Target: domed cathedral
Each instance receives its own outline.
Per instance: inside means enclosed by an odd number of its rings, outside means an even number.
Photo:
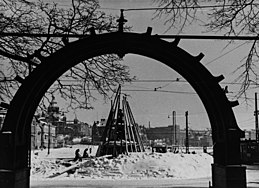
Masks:
[[[52,100],[47,108],[47,112],[43,112],[39,115],[34,117],[31,128],[31,143],[32,149],[37,149],[51,147],[49,148],[62,147],[67,144],[73,144],[73,138],[82,138],[86,136],[91,138],[91,127],[89,124],[79,121],[76,114],[74,120],[67,120],[65,113],[60,111],[60,109],[57,105],[57,103],[54,96],[52,96]]]

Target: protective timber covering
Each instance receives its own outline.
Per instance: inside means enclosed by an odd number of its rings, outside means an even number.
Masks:
[[[120,154],[127,154],[130,152],[143,152],[144,150],[143,144],[140,137],[138,125],[136,124],[131,110],[128,102],[124,95],[122,101],[120,100],[121,96],[121,86],[119,86],[114,100],[112,104],[111,109],[107,121],[101,140],[101,144],[100,144],[96,155],[97,157],[105,155],[112,155],[114,158]]]

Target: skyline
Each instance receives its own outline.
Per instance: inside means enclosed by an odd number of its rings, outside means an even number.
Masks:
[[[174,109],[177,113],[177,122],[181,125],[185,125],[185,120],[184,113],[188,110],[190,115],[189,117],[190,127],[197,128],[205,128],[210,127],[206,111],[200,100],[196,94],[192,94],[168,93],[171,91],[180,91],[192,93],[195,92],[187,83],[182,82],[176,83],[138,83],[135,82],[127,87],[122,87],[122,91],[125,89],[132,89],[143,90],[147,89],[151,91],[126,91],[132,97],[128,99],[137,123],[147,125],[150,120],[151,126],[162,125],[170,125],[172,120],[168,117]],[[197,55],[201,52],[206,55],[201,61],[204,66],[215,76],[222,75],[226,78],[219,84],[223,87],[228,86],[230,92],[227,97],[231,100],[233,95],[237,92],[240,85],[236,84],[231,84],[237,76],[232,73],[241,62],[240,61],[248,52],[250,44],[246,44],[242,41],[235,41],[235,45],[226,47],[226,41],[214,40],[186,40],[182,39],[178,45],[192,55]],[[174,80],[181,77],[179,74],[160,63],[148,58],[130,54],[125,56],[124,63],[130,66],[131,73],[141,80]],[[147,27],[152,27],[152,34],[163,34],[166,29],[161,20],[152,20],[153,14],[151,11],[144,11],[128,12],[124,12],[125,18],[129,21],[125,24],[133,26],[133,31],[138,33],[145,32]],[[241,98],[239,106],[233,108],[238,124],[241,129],[254,129],[253,102],[250,103],[251,106],[247,106]],[[111,3],[115,1],[99,1],[104,11],[119,15],[121,8],[148,7],[145,1],[130,3],[130,0],[117,3]],[[103,105],[101,101],[93,103],[95,110],[86,112],[79,112],[78,117],[91,121],[107,117],[109,112],[109,104]],[[203,28],[192,26],[185,34],[201,34]],[[153,92],[150,90],[161,87],[168,92],[155,91]],[[252,90],[248,95],[253,101],[254,93]],[[175,34],[172,30],[165,34]],[[112,7],[114,9],[108,9]]]

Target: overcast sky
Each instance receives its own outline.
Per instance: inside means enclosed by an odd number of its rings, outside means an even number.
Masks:
[[[167,126],[172,123],[171,114],[174,109],[177,114],[177,122],[183,129],[185,126],[185,119],[184,115],[185,111],[189,111],[189,126],[193,129],[203,129],[211,126],[210,125],[205,109],[195,91],[191,88],[187,82],[168,82],[165,80],[175,80],[179,77],[181,81],[185,81],[178,73],[159,62],[145,57],[138,56],[133,54],[125,55],[124,62],[130,67],[131,74],[141,80],[163,80],[159,82],[135,82],[131,84],[127,84],[121,88],[126,93],[130,95],[128,98],[134,116],[137,123],[147,126],[150,121],[151,127],[162,126]],[[234,44],[224,48],[227,45],[226,41],[213,40],[181,40],[178,46],[182,48],[192,55],[197,55],[201,52],[206,55],[201,61],[211,73],[215,76],[223,74],[225,78],[221,83],[222,88],[228,85],[230,93],[228,95],[230,101],[241,85],[231,83],[238,76],[232,72],[242,63],[241,59],[247,55],[250,45],[243,42],[245,41],[236,41]],[[146,31],[147,27],[153,27],[152,34],[176,34],[176,31],[172,30],[165,32],[168,27],[163,24],[163,20],[154,19],[154,12],[150,11],[141,11],[125,11],[125,17],[128,21],[126,25],[133,26],[132,32],[141,33]],[[113,14],[120,15],[120,9],[135,8],[141,8],[154,6],[151,0],[144,0],[140,1],[134,0],[100,0],[102,11]],[[254,118],[253,114],[254,108],[254,100],[251,100],[248,107],[241,98],[239,101],[240,105],[234,108],[234,110],[239,126],[243,129],[250,129],[254,128]],[[91,124],[96,121],[102,118],[107,118],[110,107],[110,103],[106,104],[101,99],[93,103],[95,109],[91,111],[77,111],[77,117],[80,121],[84,121]],[[214,33],[202,33],[206,30],[198,24],[193,24],[186,29],[184,34],[199,35],[204,34],[206,35]],[[255,90],[249,90],[249,97],[253,99]],[[74,112],[67,115],[70,119],[75,117]],[[129,90],[150,90],[148,91],[127,91]],[[153,88],[161,88],[156,91]],[[207,10],[203,10],[204,15]],[[205,17],[200,14],[202,19]],[[63,4],[68,1],[62,1]]]

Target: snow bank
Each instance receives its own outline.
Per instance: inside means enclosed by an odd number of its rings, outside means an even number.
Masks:
[[[31,178],[45,178],[50,175],[53,174],[58,171],[65,169],[65,166],[59,163],[54,159],[43,159],[36,155],[32,155],[31,158]]]
[[[80,166],[74,173],[69,175],[65,174],[55,178],[82,178],[99,179],[97,178],[106,179],[117,179],[124,178],[131,179],[138,178],[136,179],[157,178],[170,178],[181,179],[192,178],[211,177],[211,165],[213,158],[209,155],[204,153],[192,154],[176,154],[168,152],[169,153],[152,153],[145,152],[141,153],[132,153],[129,155],[121,155],[116,158],[112,159],[102,158],[104,159],[89,159],[85,164]],[[49,158],[42,159],[38,156],[34,156],[32,159],[32,179],[38,178],[43,179],[52,174],[56,172],[61,171],[65,168],[59,161]]]
[[[157,178],[166,178],[170,177],[179,178],[193,178],[206,177],[210,176],[211,169],[212,157],[206,154],[185,154],[163,153],[135,153],[128,156],[122,157],[119,163],[123,162],[122,163],[122,172],[130,176],[152,177]]]

